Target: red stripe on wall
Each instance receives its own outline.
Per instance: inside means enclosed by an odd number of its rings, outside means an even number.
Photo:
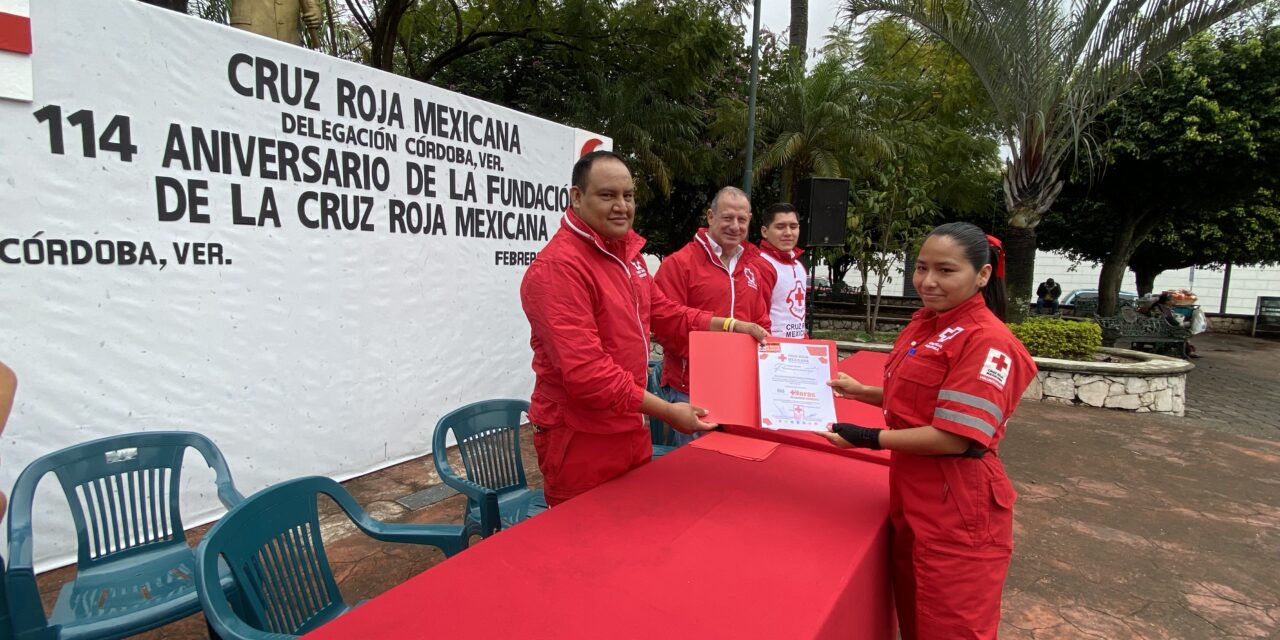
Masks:
[[[8,51],[23,54],[30,54],[32,50],[31,29],[29,17],[0,12],[0,51]]]

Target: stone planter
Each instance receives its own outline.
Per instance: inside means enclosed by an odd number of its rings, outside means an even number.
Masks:
[[[1023,394],[1023,398],[1059,404],[1075,404],[1129,411],[1162,413],[1180,416],[1185,414],[1186,374],[1195,366],[1189,362],[1174,358],[1122,349],[1103,347],[1099,352],[1133,360],[1133,362],[1082,362],[1044,358],[1035,358],[1039,371],[1037,377]],[[892,345],[882,344],[839,342],[838,346],[842,356],[860,350],[888,352]]]

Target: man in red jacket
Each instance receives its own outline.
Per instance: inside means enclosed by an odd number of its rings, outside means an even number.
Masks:
[[[699,230],[692,241],[663,261],[655,277],[658,288],[675,302],[722,316],[745,320],[763,327],[767,332],[770,326],[769,301],[772,280],[765,282],[767,265],[762,262],[758,248],[746,241],[751,217],[751,205],[746,193],[735,187],[723,187],[715,196],[707,213],[707,227]],[[666,326],[655,326],[654,333],[664,350],[664,358],[661,393],[669,402],[687,402],[689,391],[688,331],[671,330]],[[677,445],[692,441],[692,435],[681,437],[677,434]]]
[[[559,230],[531,264],[521,285],[521,303],[530,323],[535,383],[529,414],[535,428],[534,442],[544,479],[544,494],[552,507],[649,461],[652,455],[651,436],[643,415],[656,416],[684,433],[714,429],[715,423],[703,421],[706,411],[682,402],[672,404],[646,391],[650,330],[685,334],[694,330],[723,330],[750,334],[763,342],[767,334],[762,327],[673,303],[654,286],[640,251],[646,241],[631,229],[635,212],[633,179],[622,158],[608,151],[590,152],[574,165],[570,208],[564,215]]]

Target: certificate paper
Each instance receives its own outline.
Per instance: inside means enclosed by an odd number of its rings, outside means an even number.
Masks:
[[[832,390],[825,384],[831,379],[831,363],[834,356],[828,345],[781,342],[770,342],[760,348],[758,377],[760,394],[760,410],[761,426],[770,429],[790,429],[810,431],[825,431],[828,425],[837,421]]]

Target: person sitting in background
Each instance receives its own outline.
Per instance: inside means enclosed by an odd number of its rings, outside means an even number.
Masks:
[[[1172,297],[1168,291],[1161,293],[1154,303],[1147,309],[1147,314],[1152,317],[1158,317],[1162,318],[1171,325],[1179,327],[1183,326],[1182,317],[1173,311]],[[1188,358],[1197,358],[1201,357],[1196,352],[1196,347],[1187,340],[1185,344],[1184,356]]]
[[[1046,281],[1040,284],[1037,290],[1037,301],[1035,307],[1036,314],[1042,313],[1043,306],[1049,306],[1051,314],[1057,314],[1059,307],[1058,301],[1061,295],[1061,286],[1049,277]]]

